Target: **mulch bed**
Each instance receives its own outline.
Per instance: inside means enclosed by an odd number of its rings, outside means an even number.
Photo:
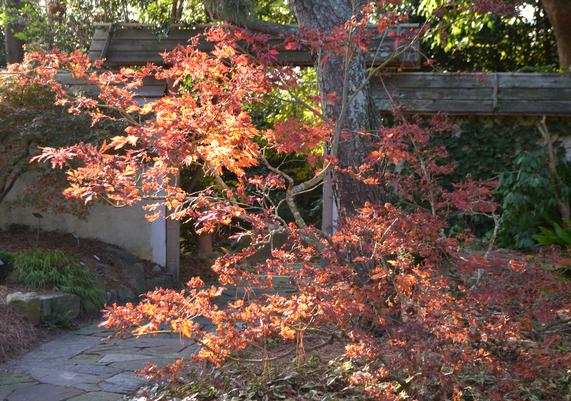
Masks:
[[[0,286],[0,364],[30,349],[38,340],[36,330],[32,324],[23,319],[21,315],[12,307],[5,303],[6,296],[11,292],[15,292],[10,287],[10,289],[5,286]]]

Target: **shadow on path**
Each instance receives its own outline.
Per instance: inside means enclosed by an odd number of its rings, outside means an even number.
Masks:
[[[79,330],[72,332],[42,345],[17,360],[0,365],[0,401],[110,401],[119,400],[126,394],[132,393],[144,384],[144,380],[133,372],[142,369],[148,361],[164,365],[193,354],[197,351],[197,345],[176,335],[147,336],[139,338],[115,339],[106,339],[110,332],[100,328],[94,323]]]

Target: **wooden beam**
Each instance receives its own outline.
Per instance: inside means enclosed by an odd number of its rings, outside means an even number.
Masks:
[[[165,81],[159,80],[152,78],[146,78],[142,87],[135,89],[135,94],[136,100],[142,102],[155,100],[164,97],[167,85]],[[89,85],[85,80],[74,78],[72,77],[71,73],[63,72],[57,74],[56,80],[69,89],[70,92],[77,94],[81,93],[90,96],[96,96],[99,92],[98,88],[93,85]]]
[[[154,26],[138,24],[123,24],[119,25],[99,24],[96,28],[89,51],[91,59],[99,59],[104,53],[107,65],[112,66],[124,66],[143,65],[149,63],[161,64],[163,60],[159,53],[172,50],[177,46],[186,44],[190,38],[202,34],[211,26],[207,25],[189,26],[172,26],[166,35],[156,34]],[[398,40],[391,33],[372,40],[370,45],[371,49],[368,55],[371,64],[380,64],[393,57],[396,51],[403,50],[402,54],[389,64],[407,69],[417,69],[420,64],[420,57],[417,40],[409,46],[404,40]],[[283,38],[271,37],[268,44],[280,52],[278,58],[280,63],[297,66],[313,66],[313,57],[308,49],[294,50],[286,50],[283,45]],[[419,28],[417,24],[402,24],[391,31],[396,35]],[[199,50],[208,51],[213,50],[213,44],[204,40],[199,43]]]

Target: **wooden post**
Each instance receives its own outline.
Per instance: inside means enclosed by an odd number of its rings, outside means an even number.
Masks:
[[[178,282],[180,270],[180,221],[167,218],[165,219],[166,229],[166,268],[168,273],[170,273]]]

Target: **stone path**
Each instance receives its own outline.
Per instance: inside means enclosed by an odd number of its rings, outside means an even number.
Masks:
[[[193,354],[197,348],[195,344],[174,335],[147,336],[139,338],[117,339],[105,339],[110,333],[100,328],[95,323],[81,329],[64,335],[33,350],[18,360],[0,365],[0,401],[110,401],[119,400],[126,394],[132,393],[144,383],[144,380],[133,372],[140,369],[149,361],[162,365]]]

